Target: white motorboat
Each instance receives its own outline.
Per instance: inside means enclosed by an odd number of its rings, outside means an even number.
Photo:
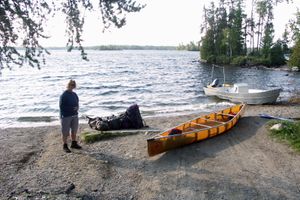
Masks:
[[[250,104],[261,104],[272,103],[276,102],[277,99],[280,93],[281,88],[269,89],[271,90],[255,89],[249,89],[248,84],[244,83],[237,83],[232,85],[224,84],[220,86],[213,87],[209,85],[203,88],[204,89],[204,93],[208,96],[217,96],[218,98],[228,100],[234,102],[240,102]]]
[[[266,89],[250,89],[247,83],[236,83],[232,85],[228,84],[225,84],[225,72],[224,67],[222,67],[223,69],[224,83],[220,85],[219,84],[217,79],[216,79],[210,84],[204,87],[203,87],[205,95],[210,96],[216,96],[216,97],[234,102],[252,104],[263,104],[272,103],[276,102],[276,101],[279,96],[281,89],[282,88]],[[214,67],[219,67],[214,65],[213,64],[212,73],[212,77],[213,79]]]

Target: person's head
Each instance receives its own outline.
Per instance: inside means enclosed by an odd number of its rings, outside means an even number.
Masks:
[[[70,90],[72,90],[76,88],[76,84],[75,80],[72,80],[72,79],[68,82],[67,87],[67,89]]]

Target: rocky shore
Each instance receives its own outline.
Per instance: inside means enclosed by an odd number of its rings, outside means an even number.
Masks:
[[[176,199],[300,199],[300,155],[284,144],[278,142],[270,137],[265,126],[267,119],[259,118],[257,114],[264,113],[284,117],[300,117],[300,105],[278,105],[248,106],[245,115],[232,130],[220,136],[181,148],[153,157],[147,157],[146,139],[152,135],[143,133],[124,137],[118,137],[89,144],[82,144],[84,150],[74,150],[69,154],[63,153],[60,137],[60,128],[56,126],[0,129],[0,183],[0,199],[127,199],[167,199],[171,200]],[[200,113],[193,115],[147,118],[146,122],[150,127],[163,130],[194,117]],[[80,130],[86,129],[88,125],[82,124]]]

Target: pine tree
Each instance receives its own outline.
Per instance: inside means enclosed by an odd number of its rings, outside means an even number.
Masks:
[[[215,62],[216,52],[215,40],[216,36],[216,32],[215,13],[215,6],[213,2],[212,1],[209,8],[205,8],[204,6],[204,22],[201,28],[201,32],[203,32],[205,33],[200,42],[201,42],[200,52],[201,56],[201,59],[206,60],[209,62]]]
[[[270,62],[271,66],[280,66],[286,63],[285,56],[284,58],[283,42],[279,40],[272,46],[269,53],[270,57]]]
[[[224,0],[220,0],[219,5],[219,6],[216,11],[216,39],[215,43],[216,47],[216,56],[225,55],[226,55],[227,51],[227,48],[228,44],[224,43],[224,37],[226,37],[223,32],[223,30],[227,28],[228,24],[227,23],[227,13]]]
[[[245,44],[244,45],[243,30],[243,26],[242,28],[243,20],[244,16],[243,11],[241,6],[242,2],[241,0],[235,2],[238,4],[235,6],[236,8],[232,10],[233,20],[232,18],[231,32],[230,30],[232,41],[232,56],[236,56],[243,55],[245,52],[243,48],[244,48]]]
[[[295,66],[300,67],[300,40],[298,40],[295,45],[292,49],[292,53],[288,62],[289,66]]]
[[[288,30],[288,28],[286,25],[284,32],[282,36],[282,40],[283,50],[284,54],[286,54],[290,53],[290,50],[288,46],[289,42],[290,42],[289,37],[290,34]]]
[[[292,40],[295,41],[296,41],[294,46],[292,49],[292,53],[289,60],[288,65],[291,66],[296,66],[300,67],[300,12],[298,9],[297,12],[295,15],[296,20],[291,20],[289,23],[291,30],[292,36]]]
[[[266,58],[269,56],[271,48],[273,44],[273,40],[274,36],[273,37],[274,32],[273,23],[272,24],[273,16],[273,9],[272,0],[267,0],[265,6],[266,6],[265,11],[266,9],[267,16],[266,23],[264,29],[264,35],[262,41],[262,55],[265,59]]]

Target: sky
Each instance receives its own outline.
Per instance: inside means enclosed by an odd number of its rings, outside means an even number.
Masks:
[[[137,13],[132,13],[127,15],[127,24],[120,29],[115,28],[111,28],[103,33],[103,26],[99,14],[95,12],[87,14],[84,27],[83,41],[84,46],[107,45],[148,45],[171,46],[176,46],[181,43],[186,44],[192,41],[199,41],[201,37],[200,32],[200,26],[203,19],[203,6],[208,4],[212,1],[190,0],[135,0],[142,4],[146,4],[146,7]],[[274,10],[274,18],[275,40],[277,40],[283,33],[285,25],[289,19],[293,18],[297,7],[300,8],[300,0],[293,0],[292,4],[282,3],[277,5]],[[63,16],[59,15],[49,21],[49,25],[46,28],[46,34],[52,37],[42,42],[45,46],[65,46],[67,40],[65,36],[65,26]],[[251,0],[246,0],[246,9],[249,13]]]

